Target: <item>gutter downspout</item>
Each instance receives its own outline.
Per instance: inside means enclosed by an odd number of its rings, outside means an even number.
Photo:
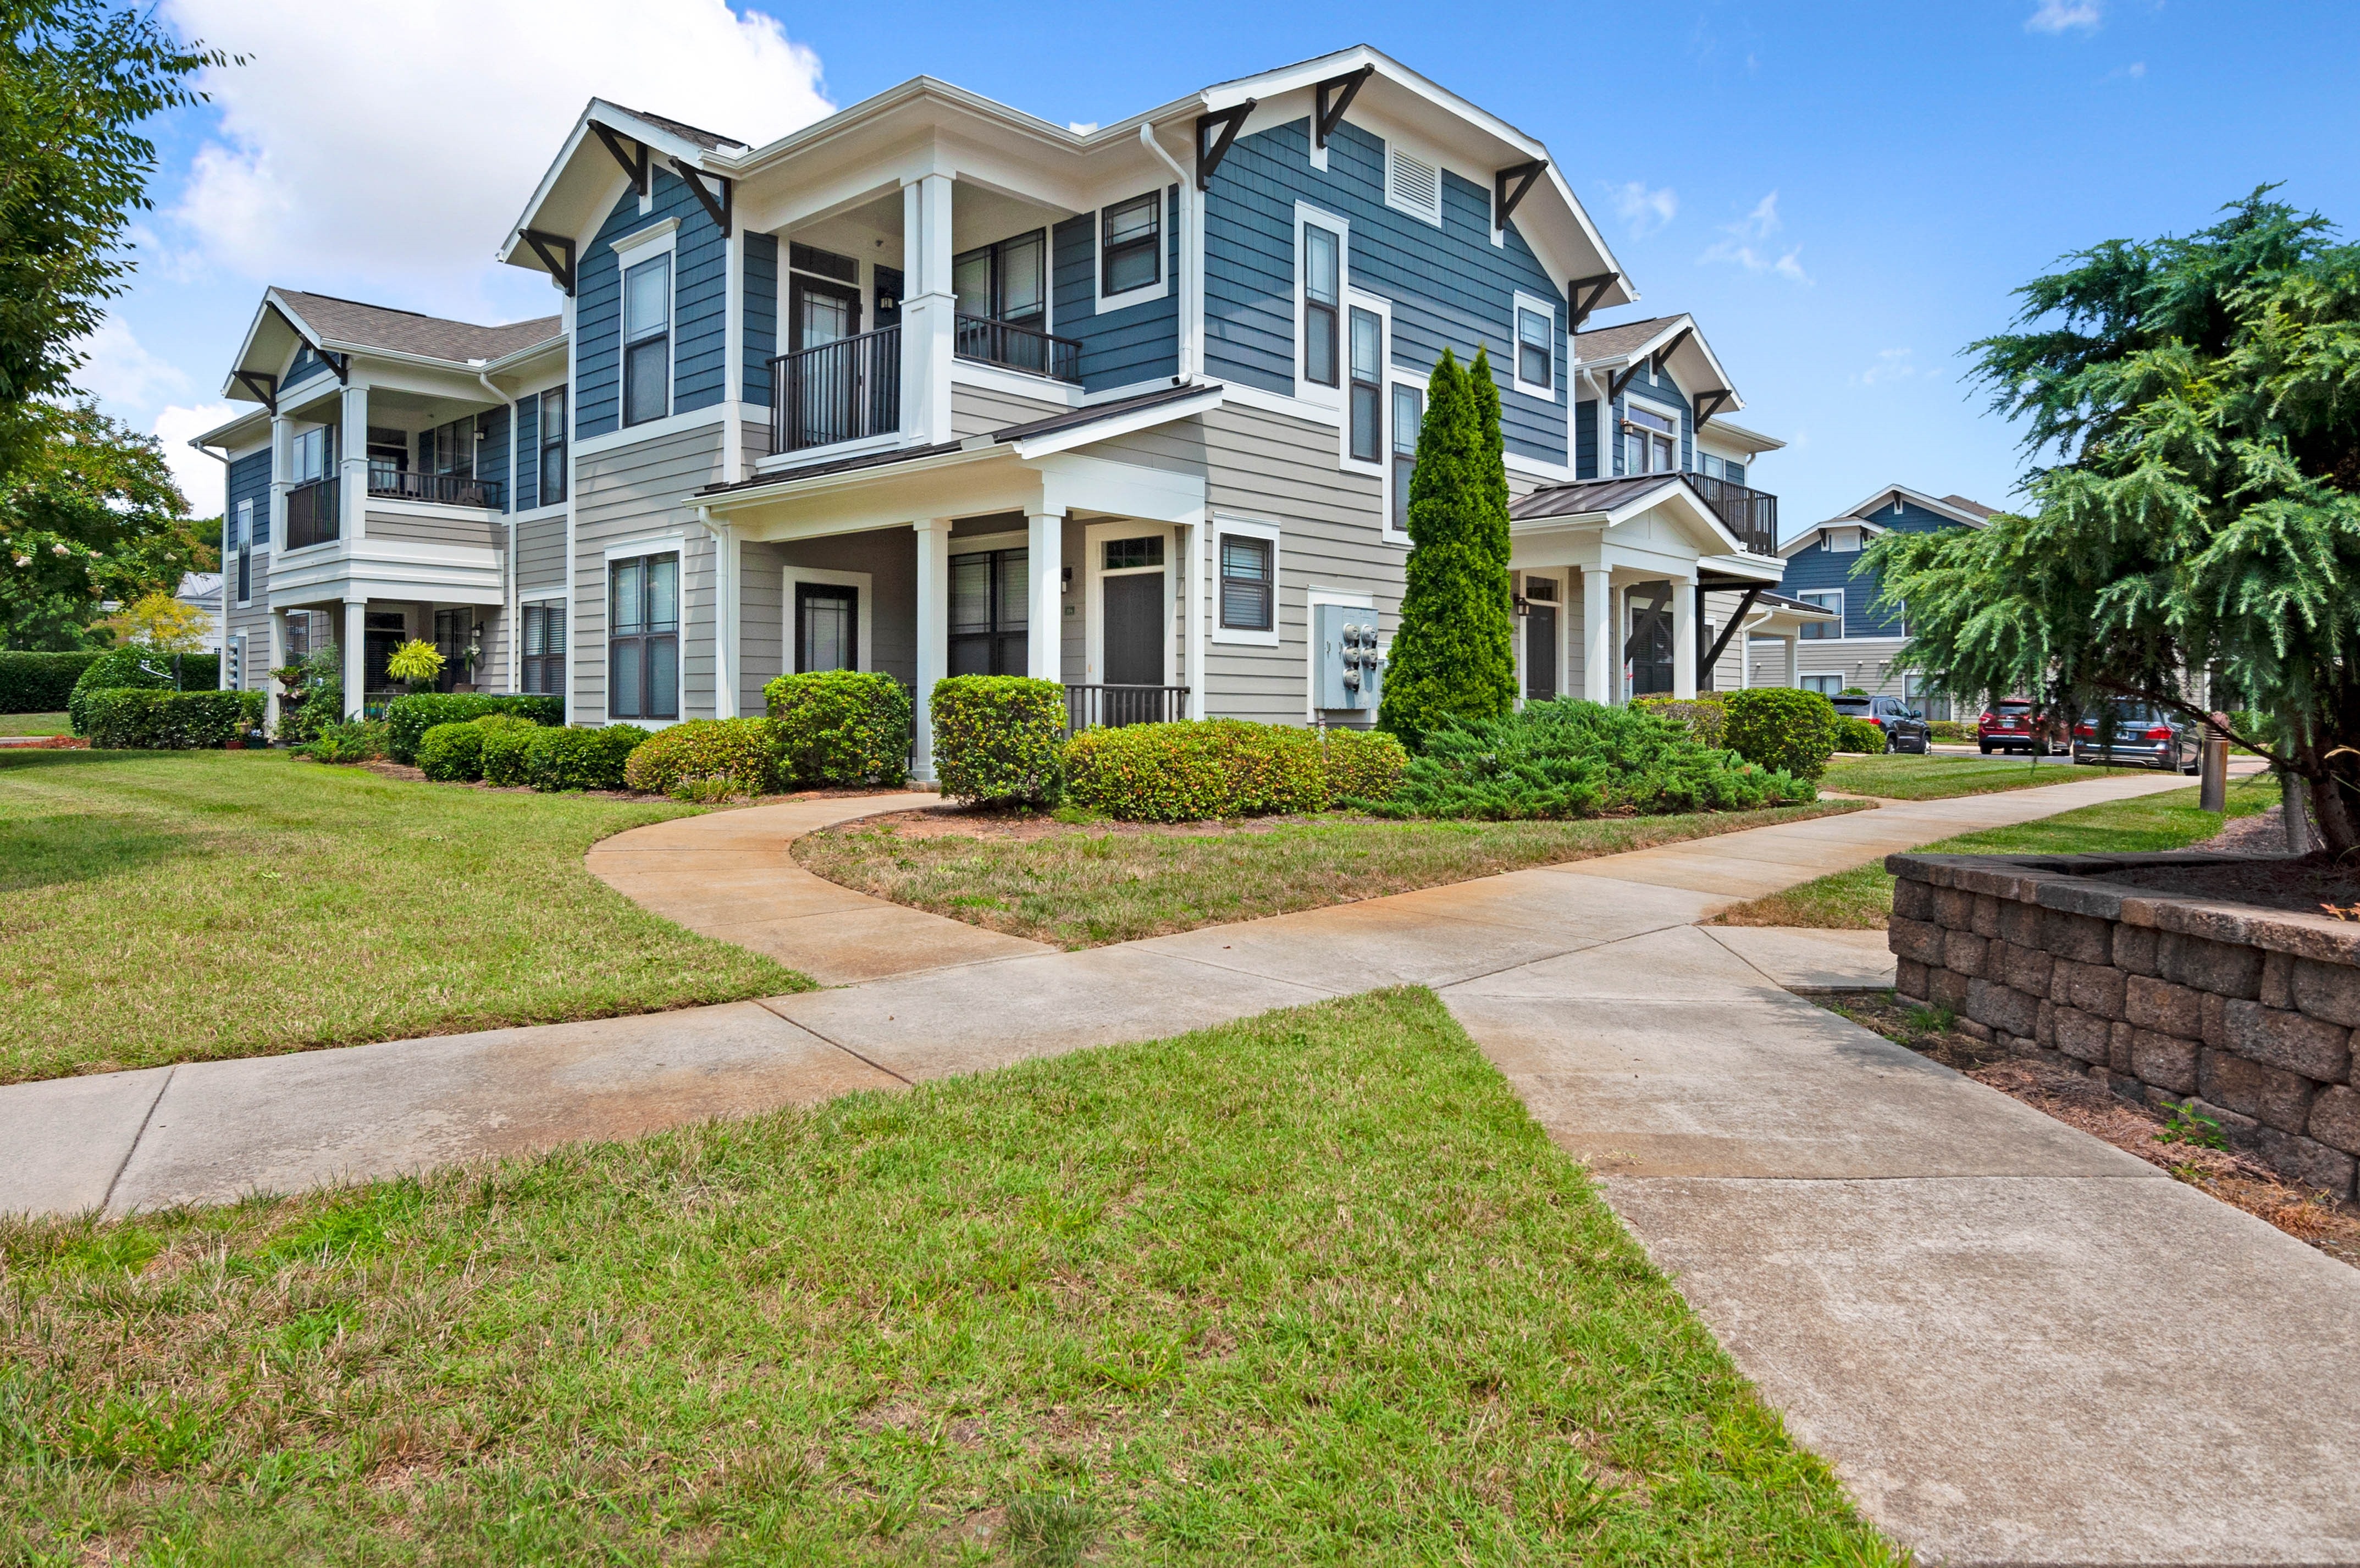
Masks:
[[[507,547],[503,554],[502,640],[507,645],[504,669],[507,685],[514,692],[520,685],[519,636],[516,566],[518,529],[516,502],[519,444],[514,397],[502,391],[490,380],[487,371],[477,371],[479,382],[508,408],[510,448],[507,490]]]
[[[734,530],[730,524],[715,520],[709,505],[698,505],[697,521],[714,539],[716,553],[716,674],[715,712],[717,718],[739,718],[740,699],[738,650],[734,648],[738,593]]]
[[[224,504],[217,546],[224,565],[222,608],[219,613],[218,641],[223,644],[216,657],[217,670],[216,689],[223,689],[221,682],[225,665],[225,654],[228,633],[227,561],[226,537],[230,513],[226,488],[231,461],[224,451],[217,452],[192,438],[186,444],[192,449],[219,461],[224,466]],[[267,720],[275,729],[277,718],[277,700],[274,693],[268,696]]]
[[[1177,384],[1189,384],[1200,378],[1203,372],[1201,268],[1197,258],[1202,237],[1202,195],[1196,189],[1193,178],[1160,144],[1151,125],[1142,124],[1139,134],[1142,145],[1170,170],[1179,185],[1182,230],[1179,269],[1179,332]]]

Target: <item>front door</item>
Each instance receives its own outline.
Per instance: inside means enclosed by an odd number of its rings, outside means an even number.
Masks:
[[[1525,625],[1525,695],[1528,701],[1546,701],[1557,696],[1557,607],[1550,603],[1529,601]]]
[[[1639,586],[1630,591],[1630,635],[1624,649],[1632,697],[1654,695],[1667,695],[1673,691],[1673,619],[1671,606],[1672,585],[1667,582]]]
[[[858,669],[858,597],[856,588],[847,586],[797,583],[795,599],[796,674]]]
[[[1102,578],[1104,681],[1109,685],[1161,686],[1164,683],[1165,630],[1164,601],[1164,577],[1163,573],[1136,573]]]

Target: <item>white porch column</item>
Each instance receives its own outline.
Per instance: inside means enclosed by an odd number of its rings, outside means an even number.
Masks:
[[[1699,652],[1697,645],[1697,587],[1694,576],[1671,580],[1674,652],[1674,697],[1684,700],[1693,699],[1697,695]]]
[[[268,674],[284,663],[287,641],[285,631],[285,610],[274,605],[268,618],[268,662],[265,670],[266,678],[262,688],[266,693],[266,728],[275,733],[280,716],[279,684]]]
[[[716,552],[716,718],[724,719],[740,717],[742,674],[738,642],[740,601],[738,541],[728,523],[711,524]],[[793,605],[784,605],[786,636],[792,639]]]
[[[1788,688],[1799,687],[1798,641],[1793,635],[1781,639],[1783,645],[1783,685]]]
[[[341,397],[341,486],[339,522],[340,539],[349,542],[364,536],[367,475],[366,430],[368,412],[368,390],[366,385],[346,387]]]
[[[934,684],[947,675],[948,573],[949,519],[919,520],[914,525],[916,539],[916,677],[913,776],[923,779],[934,779],[930,700]]]
[[[903,258],[906,273],[902,319],[903,440],[909,444],[934,443],[951,438],[951,379],[955,344],[956,298],[953,283],[952,180],[947,174],[927,174],[903,183]]]
[[[287,494],[291,488],[291,421],[283,414],[275,414],[271,421],[271,484],[267,502],[269,536],[274,551],[285,548],[287,519]],[[231,602],[235,589],[227,586],[234,580],[235,562],[224,554],[224,604]]]
[[[1611,569],[1603,565],[1580,568],[1583,599],[1585,651],[1583,695],[1586,699],[1604,706],[1615,700],[1619,658],[1616,647]]]
[[[1028,549],[1029,582],[1027,674],[1032,678],[1062,683],[1062,534],[1064,519],[1061,513],[1028,514],[1029,535]]]
[[[344,601],[344,622],[341,649],[344,673],[344,716],[347,718],[359,718],[365,702],[366,598],[348,598]]]
[[[1207,717],[1206,649],[1207,644],[1207,563],[1210,530],[1202,522],[1182,526],[1179,532],[1185,554],[1185,675],[1188,683],[1187,717],[1195,721]]]

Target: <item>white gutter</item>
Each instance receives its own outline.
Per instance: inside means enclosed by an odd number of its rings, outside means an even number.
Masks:
[[[1196,191],[1193,176],[1163,148],[1151,124],[1142,123],[1139,129],[1140,143],[1168,168],[1178,181],[1181,193],[1182,242],[1180,248],[1179,308],[1178,381],[1187,382],[1203,374],[1200,241],[1201,237],[1201,194]]]

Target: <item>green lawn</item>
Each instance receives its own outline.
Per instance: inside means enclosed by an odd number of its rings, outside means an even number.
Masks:
[[[1106,1049],[792,1112],[318,1197],[104,1224],[1,1222],[0,1562],[575,1563],[1893,1563],[1820,1462],[1792,1445],[1702,1327],[1429,992],[1402,990],[1281,1013],[1177,1040]]]
[[[2277,781],[2263,773],[2230,784],[2225,815],[2208,814],[2198,808],[2199,789],[2191,788],[2091,806],[2022,824],[1962,835],[1921,847],[1925,853],[2004,853],[2149,852],[2179,849],[2212,838],[2227,819],[2257,813],[2279,802]],[[1815,880],[1725,911],[1713,924],[1882,930],[1890,917],[1894,879],[1879,861]]]
[[[50,713],[26,713],[0,715],[0,737],[45,736],[69,734],[68,714],[62,712]]]
[[[1904,800],[1930,800],[2065,784],[2101,775],[2131,773],[2147,771],[2122,767],[2064,765],[2020,758],[1898,754],[1836,758],[1819,782],[1822,789]]]
[[[280,751],[148,753],[75,751],[0,751],[0,1082],[494,1026],[617,1014],[798,990],[810,982],[765,958],[691,934],[642,910],[587,873],[581,858],[591,842],[621,829],[689,813],[683,806],[427,785],[297,761]]]
[[[865,893],[1011,934],[1079,948],[1340,903],[1852,809],[1859,803],[1830,801],[1761,811],[1557,822],[1393,822],[1342,817],[1158,830],[1122,829],[1110,823],[1032,822],[1017,837],[988,817],[959,832],[928,836],[885,822],[826,829],[796,840],[794,857],[814,873]]]

